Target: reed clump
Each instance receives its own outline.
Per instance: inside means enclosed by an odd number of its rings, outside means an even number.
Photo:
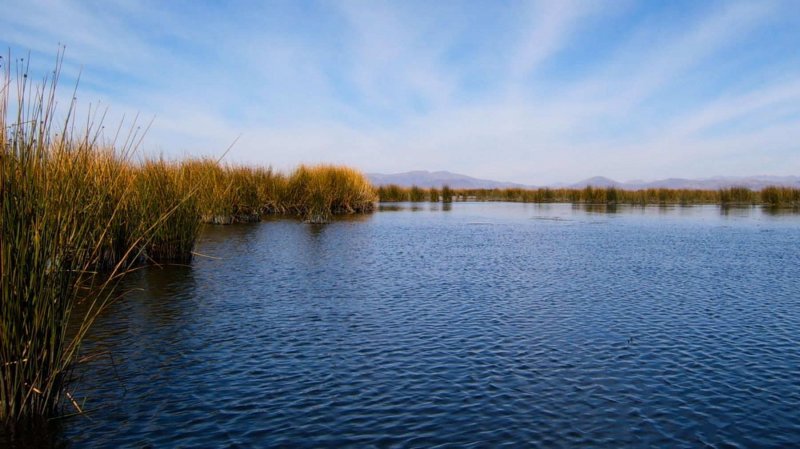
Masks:
[[[758,196],[757,193],[746,187],[738,187],[734,187],[719,189],[719,202],[724,205],[737,204],[742,205],[751,204],[755,204]]]
[[[303,218],[304,221],[312,223],[324,223],[330,221],[334,214],[342,214],[365,213],[373,211],[378,197],[373,187],[361,172],[347,167],[331,165],[317,165],[311,166],[301,165],[289,176],[285,196],[283,202],[287,211]]]
[[[336,214],[364,213],[372,211],[378,198],[375,190],[363,174],[352,168],[332,165],[300,166],[287,176],[270,168],[227,165],[210,159],[195,159],[177,163],[187,183],[196,188],[197,205],[201,223],[226,224],[258,221],[266,215],[294,215],[311,222],[327,222]]]
[[[377,194],[380,202],[402,202],[409,201],[410,195],[410,189],[405,188],[394,184],[385,185],[379,186],[377,190]]]
[[[776,186],[769,186],[760,191],[760,201],[765,204],[771,207],[800,207],[800,189]]]
[[[448,185],[444,185],[441,190],[441,198],[443,203],[451,203],[455,194],[455,193]]]
[[[259,221],[262,215],[286,212],[282,200],[286,194],[287,180],[285,176],[268,168],[222,164],[212,158],[183,160],[179,165],[186,181],[197,189],[196,197],[202,223],[222,224],[241,223]]]
[[[424,202],[427,196],[425,190],[413,184],[409,191],[409,201],[414,202]]]
[[[196,188],[196,199],[200,220],[205,223],[228,224],[233,222],[234,212],[234,206],[231,192],[232,188],[230,176],[217,161],[209,158],[191,159],[184,161],[179,165],[183,182]]]
[[[135,169],[134,188],[127,201],[128,205],[127,212],[134,230],[131,234],[147,236],[138,242],[132,242],[139,247],[141,255],[147,260],[155,262],[177,262],[186,263],[191,261],[193,248],[200,229],[200,217],[196,195],[197,188],[184,176],[180,166],[173,162],[168,162],[161,158],[145,161]]]
[[[116,283],[135,263],[190,262],[201,222],[220,223],[255,221],[268,214],[293,214],[313,223],[329,222],[333,215],[371,212],[379,196],[360,171],[335,165],[301,166],[287,176],[268,168],[225,165],[210,159],[171,161],[159,158],[134,161],[131,157],[142,137],[134,127],[121,144],[103,142],[100,123],[90,118],[84,126],[75,124],[73,100],[63,122],[55,123],[56,87],[63,54],[59,53],[54,74],[35,87],[29,80],[26,67],[19,60],[12,77],[11,67],[3,64],[0,81],[0,239],[0,424],[11,424],[56,413],[65,400],[69,375],[85,333],[113,294]],[[85,302],[76,332],[67,333],[71,315],[78,301]]]
[[[51,415],[57,411],[65,395],[70,371],[82,338],[108,297],[109,287],[118,277],[123,262],[134,250],[123,250],[120,241],[141,240],[143,236],[125,236],[128,225],[123,217],[124,203],[120,199],[129,189],[131,180],[120,161],[120,155],[100,144],[97,129],[91,122],[79,127],[74,122],[74,101],[63,122],[55,123],[56,88],[61,62],[60,54],[53,75],[34,87],[27,74],[28,67],[18,60],[13,79],[10,65],[4,66],[0,80],[0,221],[0,422],[6,425]],[[90,304],[76,334],[67,335],[67,324],[78,299]],[[100,274],[97,268],[112,264],[109,272]]]

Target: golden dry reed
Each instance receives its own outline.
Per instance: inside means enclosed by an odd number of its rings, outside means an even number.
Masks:
[[[320,223],[330,221],[334,215],[371,212],[378,199],[375,190],[363,174],[351,168],[332,165],[302,165],[287,175],[274,171],[270,168],[224,165],[209,159],[197,159],[175,164],[189,186],[194,186],[197,190],[196,196],[201,221],[206,223],[223,224],[256,221],[267,215],[288,215],[297,216],[309,222]]]
[[[289,176],[283,196],[279,201],[281,208],[291,213],[302,217],[305,221],[313,223],[323,223],[329,221],[333,214],[342,214],[365,213],[373,211],[375,203],[378,199],[374,189],[367,179],[359,171],[345,167],[330,165],[314,165],[312,166],[300,166]]]
[[[61,64],[60,54],[53,74],[37,86],[30,82],[26,63],[17,60],[12,77],[11,65],[5,59],[0,80],[0,303],[0,423],[10,424],[55,413],[63,399],[70,372],[83,335],[109,297],[111,287],[124,269],[123,260],[135,259],[138,246],[152,226],[132,228],[125,215],[126,206],[121,199],[131,187],[122,158],[137,139],[131,134],[118,152],[101,146],[91,119],[80,127],[74,119],[74,101],[62,122],[55,122],[56,86]],[[68,335],[67,327],[73,307],[79,300],[87,303],[87,311],[76,331]],[[107,264],[108,271],[101,276],[96,269]],[[132,244],[123,251],[120,241]]]

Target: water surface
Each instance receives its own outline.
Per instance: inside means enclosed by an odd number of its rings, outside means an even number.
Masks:
[[[190,267],[149,268],[128,282],[136,290],[102,316],[86,344],[86,352],[110,352],[83,368],[84,376],[75,388],[92,414],[64,422],[60,440],[74,447],[627,447],[718,448],[790,447],[800,442],[800,216],[751,208],[722,210],[718,207],[585,209],[566,205],[459,203],[447,207],[429,204],[384,206],[374,215],[317,226],[286,220],[204,229],[197,251],[210,256],[197,258]]]

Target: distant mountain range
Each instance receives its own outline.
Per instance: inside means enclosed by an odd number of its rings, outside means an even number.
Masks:
[[[439,188],[445,185],[455,189],[483,189],[506,188],[527,188],[532,187],[527,185],[474,178],[466,175],[458,174],[446,171],[437,171],[433,172],[425,171],[412,171],[403,173],[391,174],[366,173],[366,175],[373,185],[383,185],[394,184],[406,187],[414,185],[425,188]]]
[[[559,183],[547,187],[583,188],[589,185],[596,187],[615,187],[625,189],[663,188],[678,189],[716,189],[734,186],[741,186],[757,190],[772,185],[800,188],[800,176],[760,176],[738,177],[719,177],[695,179],[671,178],[653,181],[643,181],[639,180],[623,182],[619,182],[609,178],[598,176],[570,184]],[[374,185],[381,185],[394,184],[406,187],[414,185],[426,188],[446,186],[457,189],[530,188],[544,187],[476,178],[446,171],[411,171],[402,173],[390,174],[368,173],[367,176]]]
[[[750,176],[748,177],[718,177],[698,179],[670,178],[653,181],[634,181],[620,182],[604,177],[594,177],[567,186],[574,188],[582,188],[588,185],[599,187],[616,187],[624,189],[666,188],[673,189],[717,189],[736,186],[745,187],[756,190],[775,185],[800,188],[800,176]]]

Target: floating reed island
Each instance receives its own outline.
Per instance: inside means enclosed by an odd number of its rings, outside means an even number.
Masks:
[[[416,186],[407,187],[391,184],[377,187],[377,194],[380,202],[415,202],[492,201],[532,203],[562,203],[604,205],[690,205],[715,204],[724,206],[735,205],[760,205],[769,207],[794,208],[800,207],[800,189],[788,187],[771,186],[758,190],[752,190],[746,187],[735,187],[716,190],[654,188],[635,190],[628,190],[611,187],[601,188],[589,186],[581,189],[555,188],[524,189],[518,188],[496,189],[452,189],[447,186],[427,189]]]

